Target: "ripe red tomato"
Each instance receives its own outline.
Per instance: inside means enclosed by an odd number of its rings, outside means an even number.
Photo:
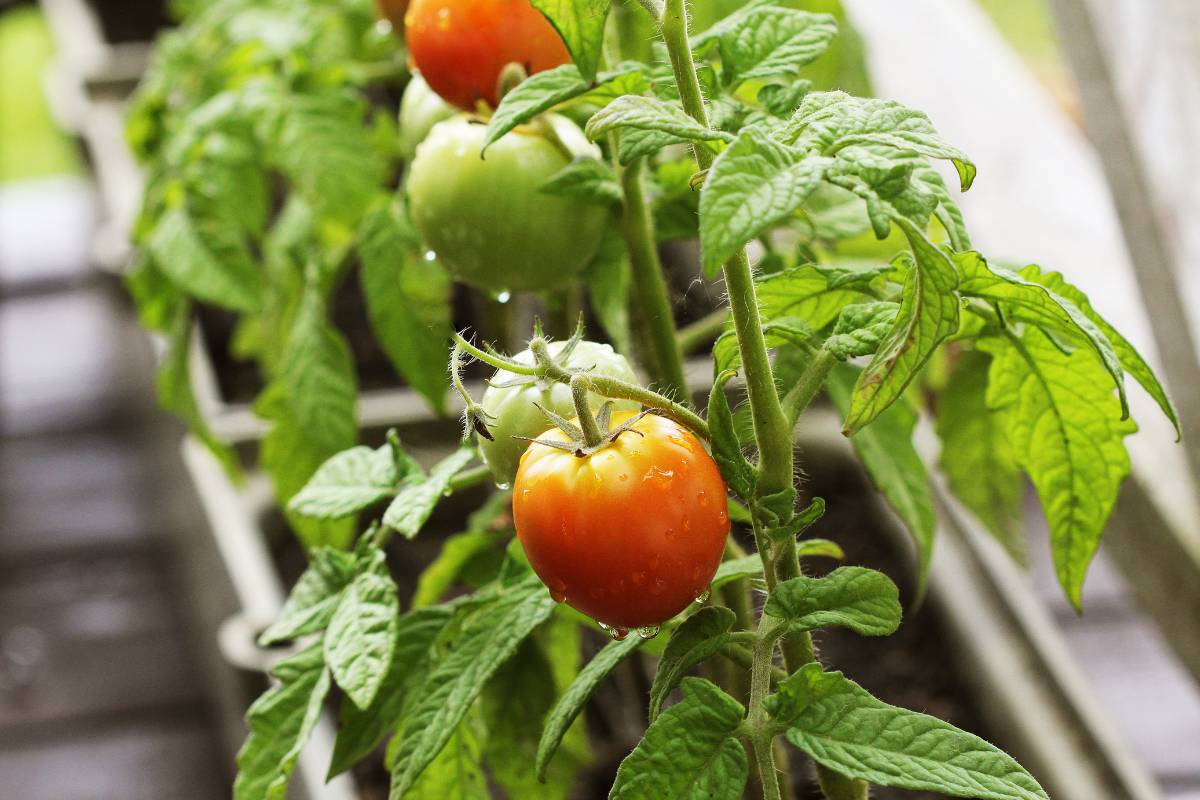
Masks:
[[[498,105],[497,84],[503,68],[510,63],[519,63],[529,75],[569,62],[570,56],[558,34],[548,20],[526,0],[412,0],[405,18],[406,37],[410,58],[432,88],[447,101],[467,110],[475,110],[477,100],[483,100],[494,108]]]
[[[706,592],[719,565],[730,526],[725,485],[715,462],[692,433],[668,418],[648,414],[610,445],[586,457],[535,443],[524,452],[514,485],[513,508],[516,531],[533,568],[555,598],[615,629],[655,627],[679,613]],[[613,414],[613,428],[633,417],[631,411]],[[555,428],[539,438],[566,440]]]

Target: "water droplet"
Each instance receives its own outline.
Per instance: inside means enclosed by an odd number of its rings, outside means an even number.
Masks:
[[[565,601],[566,597],[565,593],[560,592],[550,589],[550,594],[553,600],[557,603],[562,603]]]
[[[670,539],[674,539],[675,535],[675,531],[674,528],[667,528],[664,532],[665,538]]]
[[[621,473],[618,477],[619,480],[623,482],[628,480],[628,474],[626,473]]]
[[[453,490],[451,488],[447,487],[442,493],[443,498],[444,497],[449,497],[453,494]]]
[[[661,629],[660,626],[655,625],[653,626],[648,626],[637,628],[637,634],[641,639],[646,640],[653,639],[659,634]]]
[[[505,482],[497,482],[495,485],[498,490],[502,491],[506,491],[512,488],[511,483]]]
[[[706,508],[709,504],[709,500],[705,491],[700,491],[698,495],[698,503],[701,508]]]
[[[724,523],[728,520],[728,513],[724,510],[720,510],[718,513],[719,522]]]
[[[622,641],[626,639],[629,633],[628,629],[620,627],[610,627],[607,631],[612,639],[618,641]]]
[[[710,589],[704,589],[695,599],[696,603],[701,605],[707,602],[709,598],[711,593]]]
[[[531,494],[531,490],[529,489],[523,489],[522,494],[523,498],[527,497]]]
[[[424,259],[429,262],[432,262],[436,260],[437,256],[435,252],[431,250],[427,250],[424,254]]]
[[[498,293],[495,297],[496,301],[501,304],[505,304],[508,303],[512,296],[512,292],[506,290]]]
[[[393,27],[390,21],[386,19],[380,19],[376,21],[375,28],[377,33],[382,36],[392,33]]]
[[[690,533],[691,527],[691,523],[689,518],[685,518],[682,525],[684,533]]]

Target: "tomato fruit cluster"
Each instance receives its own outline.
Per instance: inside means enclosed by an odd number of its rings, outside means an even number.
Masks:
[[[511,485],[516,475],[520,459],[529,444],[528,439],[537,437],[551,424],[539,406],[567,419],[575,414],[570,387],[561,383],[545,383],[504,371],[498,371],[481,399],[481,406],[491,419],[489,426],[494,440],[481,439],[479,443],[481,453],[498,484]],[[634,383],[638,380],[627,360],[608,345],[584,340],[579,342],[562,365],[567,368],[587,368],[595,374]],[[517,363],[532,366],[535,362],[534,355],[527,349],[512,357]],[[614,411],[637,411],[640,406],[633,401],[615,400]],[[557,360],[567,343],[551,342],[548,346],[550,355]],[[588,400],[596,408],[607,399],[591,393]]]
[[[545,17],[526,0],[413,0],[405,18],[405,32],[410,58],[436,92],[449,102],[471,112],[481,100],[494,108],[499,102],[499,77],[509,63],[519,64],[529,75],[569,62],[570,56],[558,34]]]
[[[535,125],[512,130],[489,147],[481,158],[486,126],[464,115],[437,124],[417,149],[406,182],[412,218],[425,243],[457,279],[490,292],[547,290],[567,285],[579,275],[595,255],[609,217],[606,207],[577,198],[542,192],[542,184],[570,163],[573,156],[600,157],[599,150],[587,141],[579,127],[562,116],[546,115]]]
[[[714,460],[692,433],[668,418],[646,414],[606,447],[585,456],[533,442],[522,456],[514,487],[513,508],[516,531],[533,568],[555,598],[615,629],[653,628],[676,615],[706,592],[719,565],[730,528],[725,484]],[[613,414],[614,427],[634,417],[631,411]],[[565,441],[565,435],[555,428],[539,438]]]

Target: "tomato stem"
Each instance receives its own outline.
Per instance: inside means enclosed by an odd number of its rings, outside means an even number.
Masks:
[[[652,217],[645,198],[643,175],[644,159],[637,158],[622,169],[618,163],[616,148],[611,147],[614,165],[619,172],[624,201],[620,222],[630,261],[633,286],[631,301],[645,328],[647,343],[652,350],[653,378],[665,394],[683,400],[690,399],[683,368],[682,355],[676,338],[673,315],[664,274],[658,253]],[[615,136],[609,139],[615,145]]]
[[[569,383],[575,408],[578,424],[583,433],[584,444],[589,448],[596,448],[604,441],[604,433],[600,430],[588,400],[589,389],[587,379],[582,375],[575,375]]]
[[[453,336],[455,344],[472,357],[489,365],[499,370],[505,370],[517,374],[529,376],[539,376],[538,368],[528,365],[524,365],[495,353],[491,353],[477,347],[468,341],[460,334],[456,332]]]
[[[820,390],[833,367],[838,363],[838,359],[828,349],[820,348],[795,385],[787,392],[782,401],[785,413],[792,427]]]
[[[778,623],[766,615],[762,615],[759,622],[757,642],[754,647],[751,671],[751,690],[747,721],[750,727],[750,737],[758,766],[765,800],[782,800],[774,754],[774,735],[772,722],[762,702],[770,690],[772,671],[772,663]]]

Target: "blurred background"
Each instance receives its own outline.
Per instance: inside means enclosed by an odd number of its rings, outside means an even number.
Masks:
[[[1062,797],[1200,800],[1200,525],[1196,489],[1200,465],[1200,244],[1200,2],[1184,0],[845,0],[846,10],[862,38],[873,92],[926,110],[943,134],[977,159],[981,180],[961,201],[979,247],[998,259],[1061,270],[1160,369],[1185,423],[1184,444],[1150,411],[1141,434],[1127,441],[1135,467],[1086,587],[1084,616],[1070,610],[1055,582],[1036,499],[1028,507],[1029,569],[1016,568],[952,506],[937,545],[930,600],[917,615],[938,632],[934,645],[914,638],[908,646],[940,648],[955,668],[944,673],[936,658],[896,665],[891,678],[954,686],[943,694],[968,708],[940,707],[936,691],[922,710],[977,721]],[[263,685],[245,630],[277,608],[286,576],[254,521],[268,491],[261,483],[237,493],[154,402],[155,343],[141,330],[121,283],[143,182],[122,133],[125,102],[146,65],[154,35],[171,22],[166,4],[152,0],[44,0],[40,3],[0,2],[0,797],[28,800],[228,797],[245,698]],[[348,780],[323,787],[318,766],[300,764],[295,797],[363,797]],[[246,436],[247,410],[217,407],[218,431]],[[329,722],[309,749],[329,754]]]

